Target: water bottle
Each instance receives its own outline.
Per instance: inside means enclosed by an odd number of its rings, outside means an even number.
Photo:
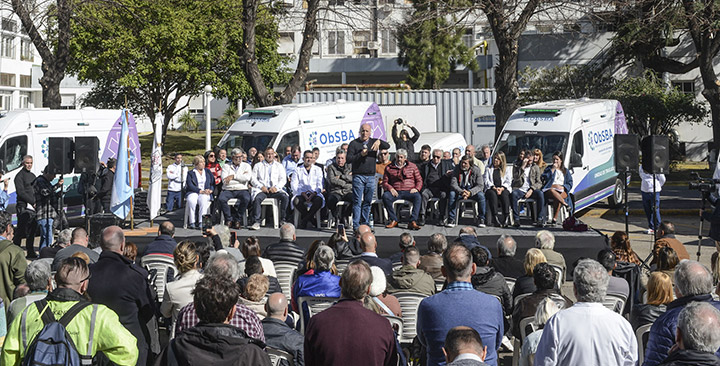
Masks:
[[[373,215],[374,214],[370,213],[369,218],[369,224],[372,229],[374,226],[374,222]]]

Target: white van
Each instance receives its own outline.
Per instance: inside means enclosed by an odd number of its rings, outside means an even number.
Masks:
[[[576,100],[560,100],[540,103],[519,108],[511,115],[497,141],[494,151],[504,151],[509,165],[515,161],[520,149],[541,148],[545,162],[551,164],[553,152],[560,151],[564,156],[564,164],[571,172],[574,184],[570,193],[576,210],[580,210],[609,196],[611,206],[622,204],[624,186],[614,169],[614,134],[626,134],[628,130],[622,106],[617,100],[595,100],[584,98]]]
[[[334,156],[336,148],[357,138],[361,124],[370,123],[373,128],[372,137],[388,141],[380,109],[374,102],[354,102],[337,101],[331,102],[280,105],[246,110],[228,130],[217,145],[229,152],[232,148],[241,147],[246,151],[253,146],[260,152],[269,147],[275,148],[281,159],[284,152],[279,150],[291,145],[299,145],[302,150],[310,150],[318,146],[320,153],[317,161],[323,163]]]
[[[17,197],[13,180],[22,167],[22,158],[26,155],[33,156],[33,173],[39,176],[48,163],[48,137],[59,137],[96,136],[99,140],[99,161],[106,162],[109,157],[116,157],[121,128],[120,123],[122,111],[118,110],[83,109],[75,110],[53,110],[42,108],[40,109],[14,110],[0,116],[0,164],[6,173],[2,179],[9,178],[10,182],[8,192],[10,197],[9,211],[13,213]],[[68,216],[82,216],[82,196],[78,193],[79,173],[64,175],[65,202]],[[139,177],[132,182],[136,188],[139,182],[140,162],[140,148],[136,126],[130,113],[130,150],[134,160],[133,177]]]

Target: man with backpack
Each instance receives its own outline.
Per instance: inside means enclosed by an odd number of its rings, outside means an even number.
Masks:
[[[23,360],[28,364],[63,364],[72,365],[89,364],[90,359],[98,352],[103,352],[108,359],[118,365],[136,365],[138,354],[135,337],[122,326],[115,312],[105,306],[89,303],[84,295],[90,279],[90,272],[86,263],[82,258],[72,257],[64,259],[54,278],[58,287],[44,299],[30,305],[12,322],[5,341],[0,364],[7,366],[20,365]]]

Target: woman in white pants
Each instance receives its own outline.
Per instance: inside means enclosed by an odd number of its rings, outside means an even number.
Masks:
[[[205,161],[202,156],[198,155],[193,158],[194,169],[188,173],[187,180],[187,194],[186,198],[189,211],[189,228],[199,229],[200,225],[196,223],[196,206],[199,204],[200,216],[208,214],[210,206],[214,184],[214,178],[210,170],[205,168]]]

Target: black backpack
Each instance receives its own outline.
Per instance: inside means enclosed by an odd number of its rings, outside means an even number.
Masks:
[[[59,321],[55,319],[46,299],[35,302],[35,303],[44,325],[42,329],[27,347],[26,320],[29,305],[22,314],[21,323],[21,331],[22,343],[26,350],[22,365],[65,365],[79,366],[92,364],[92,346],[95,321],[98,305],[83,301],[76,303],[63,315]],[[75,316],[86,307],[92,305],[93,309],[89,331],[89,338],[87,346],[87,354],[81,355],[67,332],[66,327]]]

